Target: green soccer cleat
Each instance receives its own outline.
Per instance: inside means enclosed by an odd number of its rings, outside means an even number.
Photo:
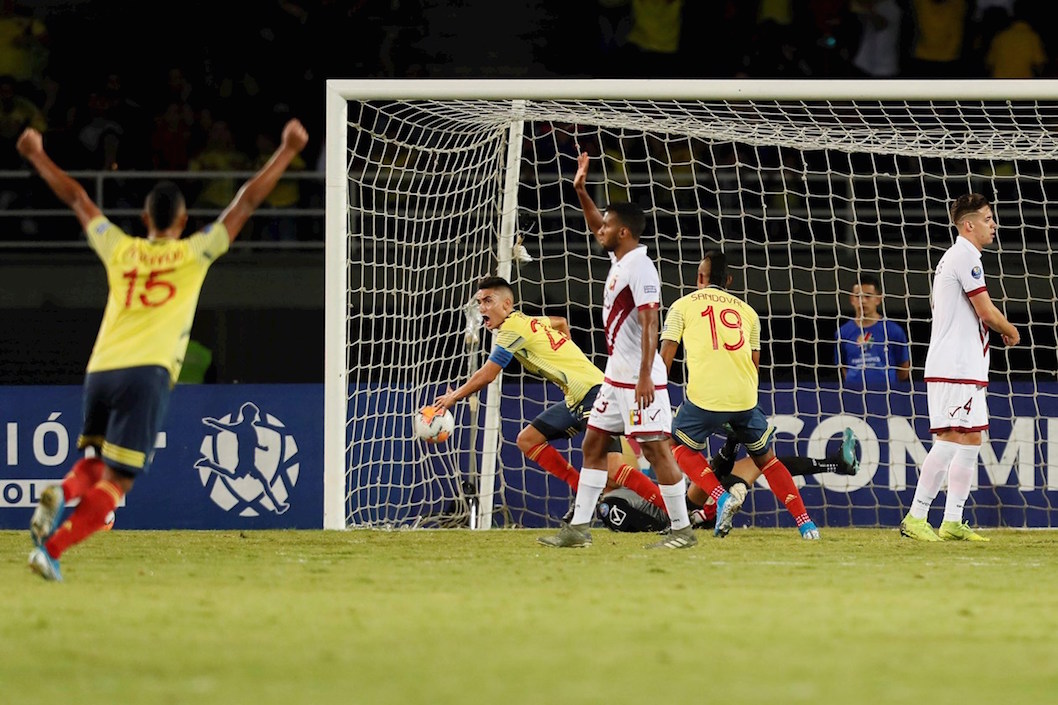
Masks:
[[[853,476],[857,474],[860,468],[860,463],[856,451],[856,438],[851,428],[846,427],[843,432],[842,441],[840,449],[841,464],[838,471],[838,474]]]
[[[655,543],[646,545],[645,548],[650,549],[666,548],[673,549],[689,548],[697,544],[697,540],[692,526],[689,525],[679,530],[672,530],[661,540]]]
[[[936,542],[941,540],[933,530],[925,518],[919,519],[912,517],[909,513],[900,524],[900,535],[906,537],[925,542]]]
[[[573,525],[569,524],[563,524],[558,533],[552,536],[538,537],[537,541],[544,545],[561,548],[572,548],[587,547],[592,544],[592,540],[589,528],[589,524]]]
[[[990,539],[980,535],[970,528],[966,522],[947,521],[943,521],[939,528],[938,535],[941,540],[956,540],[978,542],[988,542]]]

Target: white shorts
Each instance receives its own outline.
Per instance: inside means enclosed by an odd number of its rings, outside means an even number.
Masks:
[[[587,422],[588,427],[614,434],[619,434],[631,437],[671,435],[672,413],[667,387],[656,388],[653,403],[647,408],[640,410],[636,401],[636,392],[634,387],[616,386],[604,381],[595,400]]]
[[[984,431],[988,429],[988,414],[986,402],[986,388],[972,384],[962,384],[946,382],[926,382],[927,402],[930,424],[930,432],[934,434],[949,430],[968,432]]]

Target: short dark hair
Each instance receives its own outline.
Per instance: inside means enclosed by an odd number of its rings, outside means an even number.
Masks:
[[[164,230],[173,225],[177,215],[186,204],[183,195],[175,183],[168,181],[161,181],[151,190],[146,199],[145,207],[155,227],[159,230]]]
[[[513,300],[513,287],[507,280],[502,277],[496,276],[486,276],[479,280],[477,284],[477,290],[492,289],[505,289],[510,292]]]
[[[971,193],[960,196],[953,201],[949,207],[949,211],[953,225],[958,227],[960,222],[968,215],[990,205],[990,203],[987,197],[978,193]]]
[[[857,283],[861,286],[873,286],[877,294],[882,294],[882,288],[879,279],[873,275],[869,274],[861,274],[858,278]]]
[[[728,261],[726,255],[721,251],[716,249],[706,250],[703,256],[703,262],[707,260],[710,261],[710,272],[708,284],[723,288],[727,287],[729,275],[728,274]]]
[[[618,202],[608,204],[605,209],[608,212],[615,214],[621,222],[629,231],[635,240],[639,240],[645,230],[646,224],[646,218],[643,210],[639,205],[628,202]]]

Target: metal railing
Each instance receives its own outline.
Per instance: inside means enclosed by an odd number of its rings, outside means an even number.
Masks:
[[[760,203],[741,198],[742,177],[737,174],[713,174],[714,181],[696,184],[710,191],[715,205],[697,212],[693,203],[685,211],[676,203],[659,204],[661,223],[671,235],[685,219],[692,232],[701,227],[699,216],[711,221],[716,236],[727,236],[726,230],[744,221],[753,227],[734,227],[749,250],[768,249],[768,237],[749,232],[782,226],[797,230],[820,229],[815,235],[790,238],[785,231],[779,239],[784,248],[824,247],[854,248],[861,245],[859,228],[878,231],[883,223],[900,223],[901,236],[915,242],[928,225],[924,212],[910,219],[900,203],[857,195],[855,184],[869,184],[871,177],[834,174],[808,174],[805,180],[817,184],[807,190],[800,203],[791,204],[785,218],[777,218]],[[223,205],[202,205],[196,197],[209,185],[227,181],[231,194],[256,172],[136,171],[78,171],[68,173],[83,184],[106,215],[131,233],[143,230],[139,220],[145,195],[158,180],[172,180],[180,186],[189,202],[190,227],[201,227],[220,214]],[[31,171],[0,171],[0,249],[81,249],[86,246],[69,211]],[[286,173],[282,180],[299,184],[298,205],[284,208],[261,207],[234,248],[319,250],[323,248],[324,216],[324,174],[316,170]],[[1007,239],[1013,236],[1028,244],[1047,244],[1049,225],[1057,217],[1049,201],[1027,200],[1010,209],[1008,203],[1001,203]],[[581,219],[580,211],[570,204],[556,210],[542,205],[540,210],[526,211],[530,220],[539,220],[535,227],[556,235]],[[683,198],[693,198],[691,175],[629,174],[625,186],[631,188],[679,186]],[[522,183],[527,191],[561,188],[564,181],[558,174],[536,173],[537,184]],[[1058,177],[1026,178],[1025,182],[1037,190],[1058,191]],[[376,176],[370,170],[351,179],[354,183],[373,184]],[[284,237],[268,229],[280,219],[286,221]],[[354,218],[359,217],[355,187],[349,196]],[[604,202],[608,195],[603,185],[596,184],[596,201]],[[1019,178],[1006,178],[1007,188],[1021,190]],[[399,183],[434,177],[404,174]],[[564,243],[542,241],[541,248],[562,248]],[[439,213],[414,212],[416,218],[438,217]],[[750,175],[762,178],[763,172],[748,168]],[[943,192],[946,185],[939,179],[935,186]],[[676,196],[670,191],[663,196],[671,201]],[[964,186],[965,177],[952,178]],[[459,176],[447,175],[438,178],[450,180]],[[380,213],[366,217],[388,217]],[[942,212],[936,222],[946,219]],[[942,204],[945,198],[931,199]]]
[[[170,180],[177,184],[188,199],[189,224],[194,227],[205,225],[221,213],[223,206],[204,205],[196,198],[207,187],[221,181],[234,194],[239,186],[254,175],[254,171],[207,172],[191,171],[104,171],[72,170],[67,173],[83,185],[92,199],[109,218],[131,232],[142,230],[139,220],[146,194],[160,180]],[[87,247],[69,209],[59,202],[38,177],[30,171],[0,171],[0,250],[33,250],[44,249],[79,250]],[[298,205],[280,208],[264,205],[254,214],[246,233],[233,244],[233,248],[318,250],[323,248],[324,199],[324,176],[322,172],[286,172],[282,181],[296,182],[299,188]],[[269,229],[269,221],[286,220],[287,227],[282,232]]]

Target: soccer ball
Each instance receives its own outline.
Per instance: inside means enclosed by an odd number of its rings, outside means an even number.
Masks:
[[[413,427],[416,436],[429,443],[439,443],[449,439],[454,429],[454,417],[448,409],[440,409],[429,405],[419,410],[413,417]]]

